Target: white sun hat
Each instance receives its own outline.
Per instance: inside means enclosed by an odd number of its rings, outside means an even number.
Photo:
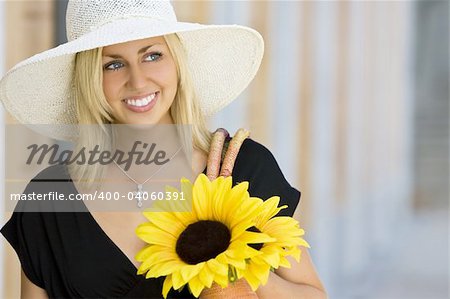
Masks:
[[[186,52],[188,65],[202,112],[207,116],[215,113],[227,105],[245,89],[254,77],[260,65],[264,49],[263,39],[257,31],[247,27],[236,25],[207,25],[192,23],[178,22],[170,1],[138,0],[69,0],[66,16],[68,42],[27,59],[14,66],[0,81],[0,98],[7,110],[22,124],[76,124],[74,87],[72,81],[75,53],[104,46],[173,33],[177,33]]]

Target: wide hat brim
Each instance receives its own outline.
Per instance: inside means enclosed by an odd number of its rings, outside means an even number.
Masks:
[[[193,23],[175,22],[136,17],[117,20],[105,24],[74,40],[36,55],[16,65],[0,80],[0,97],[6,109],[22,124],[76,124],[74,87],[72,81],[75,54],[82,51],[119,43],[175,33],[179,36],[187,55],[187,62],[201,109],[205,116],[212,115],[227,105],[245,89],[254,77],[260,65],[264,50],[263,39],[257,31],[247,27],[235,25],[205,25]]]

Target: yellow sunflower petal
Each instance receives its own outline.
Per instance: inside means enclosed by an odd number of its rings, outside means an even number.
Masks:
[[[246,267],[246,260],[241,257],[232,257],[236,255],[236,252],[231,252],[227,251],[226,253],[228,257],[228,263],[238,269],[245,269]]]
[[[143,275],[141,274],[147,273],[148,275],[149,265],[143,265],[141,264],[138,268],[137,273],[139,275]]]
[[[181,190],[186,196],[192,198],[193,185],[190,180],[184,177],[181,180]]]
[[[225,207],[227,196],[232,187],[232,183],[229,178],[220,177],[215,180],[211,182],[210,205],[210,210],[208,215],[209,219],[216,220],[226,224],[224,215],[227,211]]]
[[[165,247],[157,245],[151,245],[144,248],[144,249],[137,253],[136,257],[136,260],[142,262],[138,270],[138,274],[142,274],[148,271],[150,267],[159,262],[160,261],[155,261],[154,256],[157,255],[161,254],[161,252],[166,253],[166,252],[170,254],[171,250],[169,252],[167,247]],[[174,255],[171,257],[175,260],[179,260],[178,256]]]
[[[281,239],[283,238],[277,238],[277,241],[272,243],[270,243],[279,247],[283,247],[289,249],[289,248],[298,247],[302,246],[300,247],[310,248],[310,246],[304,239],[297,237],[293,237],[289,238]]]
[[[178,221],[177,222],[177,217],[171,213],[159,212],[155,212],[151,213],[148,213],[150,218],[150,222],[162,230],[170,234],[175,237],[178,237],[181,233],[190,223],[185,223]]]
[[[200,280],[198,277],[193,277],[189,282],[189,287],[192,293],[195,297],[198,297],[205,286],[204,285]]]
[[[264,271],[266,272],[263,273],[263,277],[261,279],[261,285],[266,285],[268,281],[271,271],[270,268]]]
[[[160,262],[159,260],[155,259],[154,255],[151,255],[151,258],[145,259],[139,267],[138,270],[138,274],[142,274],[150,270],[150,268],[151,268],[155,266],[155,264]],[[168,259],[171,260],[177,260],[175,259]],[[165,262],[169,261],[167,260],[163,261]],[[155,262],[156,261],[158,262]]]
[[[167,275],[165,279],[163,284],[162,293],[164,298],[167,298],[167,296],[169,292],[173,285],[172,282],[172,277],[171,275]]]
[[[250,271],[262,284],[266,284],[270,271],[270,267],[271,266],[266,263],[261,263],[251,262],[249,263],[247,271]]]
[[[218,262],[218,260],[216,259],[211,259],[207,261],[207,265],[210,270],[214,273],[221,275],[228,275],[228,267],[226,264]]]
[[[291,268],[291,264],[290,263],[286,258],[282,256],[281,258],[280,256],[280,261],[279,266],[282,267],[287,268]]]
[[[301,251],[298,247],[294,247],[289,253],[290,255],[294,257],[294,258],[298,263],[300,260],[301,255]]]
[[[147,278],[152,277],[156,277],[165,276],[174,272],[178,270],[182,267],[186,265],[184,262],[174,260],[172,261],[162,262],[158,264],[156,264],[152,266],[147,274]],[[150,277],[149,275],[150,272]]]
[[[234,226],[231,230],[231,241],[235,241],[235,240],[239,239],[242,234],[243,233],[249,228],[253,226],[253,223],[249,221],[242,221],[242,222]]]
[[[272,242],[276,241],[276,239],[271,237],[268,235],[263,233],[259,233],[255,232],[245,231],[239,238],[240,241],[251,244],[263,243]]]
[[[212,205],[213,211],[213,218],[216,220],[226,224],[228,215],[231,211],[230,202],[227,198],[228,194],[232,187],[232,182],[231,178],[227,178],[220,184],[214,184],[215,188],[214,195],[214,199]]]
[[[213,271],[208,267],[207,262],[203,268],[202,268],[198,274],[198,277],[203,284],[208,288],[210,288],[214,279],[215,275]]]
[[[187,265],[181,268],[180,271],[182,277],[184,281],[189,281],[193,277],[198,275],[200,271],[204,268],[206,263],[205,262],[201,262],[201,263],[194,265]]]
[[[244,276],[244,277],[254,292],[258,288],[260,284],[260,280],[251,272],[247,271]]]
[[[279,267],[280,255],[281,250],[277,250],[269,245],[261,249],[261,251],[264,253],[258,257],[262,259],[271,266],[275,268],[277,268]]]
[[[139,238],[146,242],[150,244],[155,244],[172,247],[176,244],[176,238],[170,234],[148,223],[144,223],[139,225],[136,229],[136,233]]]
[[[187,226],[190,224],[198,221],[198,218],[196,214],[192,212],[173,212],[173,215],[180,221],[185,225]]]
[[[172,274],[172,279],[173,287],[176,291],[188,282],[183,279],[181,274],[180,271],[174,271]]]
[[[177,254],[171,251],[161,251],[153,253],[152,255],[145,259],[142,265],[143,268],[147,266],[151,266],[158,263],[172,261],[180,261],[180,260]]]
[[[300,236],[304,234],[304,230],[300,229],[298,226],[298,222],[294,219],[290,217],[287,217],[283,216],[281,217],[275,217],[269,220],[262,228],[266,233],[272,232],[276,233],[279,232],[283,232],[286,234],[292,235],[296,235]]]
[[[214,278],[214,281],[218,284],[223,288],[227,287],[229,282],[228,275],[218,275],[216,274]]]
[[[229,246],[228,250],[224,252],[227,256],[229,256],[233,258],[244,259],[249,258],[253,256],[261,254],[259,253],[261,252],[257,250],[250,247],[246,244],[238,240],[233,242],[229,245]]]
[[[198,220],[207,220],[208,218],[209,210],[211,209],[210,204],[211,183],[208,178],[204,175],[200,175],[196,180],[193,187],[193,209],[197,216]]]
[[[263,206],[263,210],[259,216],[257,218],[258,223],[257,224],[261,223],[265,223],[268,221],[277,214],[278,214],[280,210],[287,207],[288,206],[278,207],[278,206],[280,199],[280,197],[276,196],[274,196],[264,201]]]
[[[248,206],[243,204],[239,209],[239,210],[235,211],[235,215],[239,215],[239,217],[233,217],[230,223],[230,227],[233,229],[245,220],[246,221],[251,221],[253,227],[255,223],[254,221],[253,221],[257,215],[258,215],[259,211],[258,207],[253,205]]]
[[[154,245],[147,245],[136,254],[135,259],[140,262],[141,262],[144,260],[153,253],[155,252],[155,250]]]
[[[245,182],[239,184],[233,188],[232,193],[234,193],[230,199],[235,201],[238,206],[232,210],[232,214],[231,212],[228,219],[230,227],[233,228],[238,224],[244,219],[248,220],[252,220],[258,215],[259,211],[259,206],[254,204],[250,200],[250,198],[247,190],[242,188],[241,186],[248,186],[248,184],[243,184],[247,182]],[[233,198],[236,196],[243,196],[240,200]],[[237,189],[237,191],[233,190]]]
[[[193,209],[193,186],[191,182],[187,179],[182,177],[181,182],[181,192],[178,196],[178,198],[177,202],[178,202],[180,207],[178,211],[183,212],[188,212],[192,213]]]

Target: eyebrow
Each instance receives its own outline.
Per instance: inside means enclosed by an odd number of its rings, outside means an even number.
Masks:
[[[144,47],[138,50],[138,54],[141,54],[146,52],[147,50],[156,45],[158,45],[161,43],[156,43]],[[117,54],[110,54],[106,55],[101,55],[104,57],[109,57],[115,59],[122,58],[122,56]]]

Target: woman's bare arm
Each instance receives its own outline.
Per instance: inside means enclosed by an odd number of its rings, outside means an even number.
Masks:
[[[325,299],[327,296],[325,289],[316,271],[308,251],[306,247],[300,247],[301,251],[301,255],[300,262],[295,261],[292,257],[288,257],[288,259],[291,264],[291,268],[285,268],[281,267],[273,273],[270,273],[269,279],[266,285],[259,287],[256,293],[260,299],[271,298],[291,298],[300,299],[304,298],[313,299]]]
[[[21,299],[48,299],[48,296],[45,290],[37,286],[32,282],[30,281],[22,270],[21,273]]]
[[[269,279],[267,284],[258,288],[257,294],[260,299],[269,298],[292,298],[299,299],[303,298],[314,299],[323,299],[327,298],[326,292],[321,282],[313,265],[307,249],[302,247],[302,251],[301,258],[299,263],[292,258],[288,258],[291,264],[291,268],[280,268],[273,273],[270,273]]]

